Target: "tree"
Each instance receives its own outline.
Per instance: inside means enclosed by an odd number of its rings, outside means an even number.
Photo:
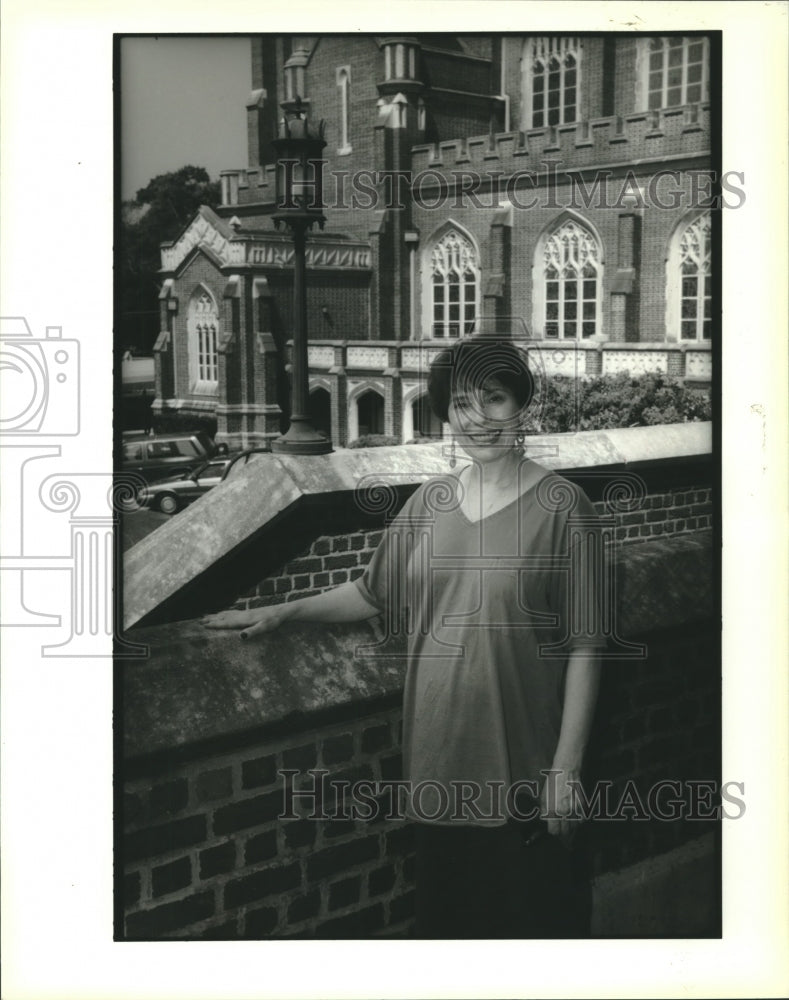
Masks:
[[[187,165],[176,171],[158,175],[136,193],[135,199],[122,203],[118,246],[116,254],[116,284],[117,306],[116,347],[134,346],[145,353],[150,351],[159,332],[158,299],[161,284],[160,273],[160,242],[175,239],[190,221],[201,205],[216,207],[220,201],[220,184],[212,181],[204,168]]]

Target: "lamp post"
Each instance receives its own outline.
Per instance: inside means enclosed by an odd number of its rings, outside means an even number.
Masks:
[[[299,96],[294,102],[281,105],[286,112],[292,107],[294,114],[281,120],[277,138],[273,143],[277,155],[276,170],[276,211],[273,216],[275,226],[278,230],[283,223],[292,231],[294,244],[293,325],[293,351],[290,425],[286,433],[271,443],[272,452],[305,455],[324,454],[332,451],[332,443],[326,435],[313,428],[308,414],[309,404],[306,290],[306,234],[316,222],[322,230],[325,223],[322,198],[322,152],[326,144],[323,138],[324,124],[322,120],[316,132],[310,127]]]

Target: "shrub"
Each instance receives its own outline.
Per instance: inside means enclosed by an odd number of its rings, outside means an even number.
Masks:
[[[393,436],[380,434],[363,435],[349,443],[347,447],[352,448],[378,447],[385,446],[397,445],[401,443],[399,439]]]
[[[546,381],[544,405],[541,414],[536,414],[531,430],[536,433],[559,433],[577,430],[604,429],[711,420],[711,404],[708,390],[686,386],[680,380],[658,373],[639,376],[622,373],[577,380],[558,376]]]

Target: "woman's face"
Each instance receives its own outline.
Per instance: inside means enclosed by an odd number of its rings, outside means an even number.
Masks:
[[[519,426],[520,407],[513,391],[492,375],[485,380],[479,388],[463,388],[459,386],[453,392],[448,410],[449,423],[457,442],[472,459],[480,461],[490,461],[500,457],[508,450],[515,446],[515,439]]]

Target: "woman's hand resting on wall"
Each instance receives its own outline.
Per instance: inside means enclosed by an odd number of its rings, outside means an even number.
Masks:
[[[292,609],[286,604],[281,604],[250,610],[230,610],[208,615],[201,619],[201,624],[207,628],[221,630],[240,630],[240,637],[245,640],[275,630],[292,616]]]
[[[228,610],[204,616],[201,620],[202,626],[213,629],[240,630],[241,639],[249,639],[275,630],[287,621],[338,623],[366,620],[379,614],[379,610],[367,602],[354,582],[347,582],[334,588],[312,596],[280,604],[248,610]]]

